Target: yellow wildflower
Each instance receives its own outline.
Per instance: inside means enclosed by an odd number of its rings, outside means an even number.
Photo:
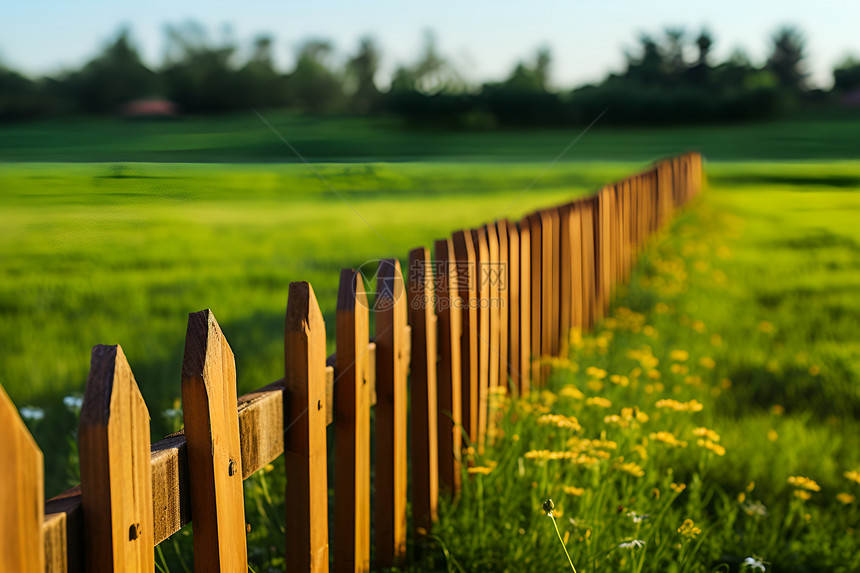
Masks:
[[[538,418],[538,424],[551,425],[561,428],[570,429],[574,431],[580,431],[582,428],[578,421],[575,417],[570,417],[554,414],[544,414]]]
[[[859,484],[860,484],[860,471],[856,470],[850,470],[852,471],[848,471],[844,472],[844,477]]]
[[[811,498],[811,494],[807,491],[803,490],[794,490],[793,494],[797,497],[805,501],[810,499]]]
[[[679,350],[677,349],[670,352],[670,360],[678,362],[683,362],[687,361],[689,357],[689,353],[685,350]]]
[[[671,489],[676,492],[679,493],[683,492],[686,488],[686,484],[684,483],[674,483],[674,482],[670,484]]]
[[[820,372],[820,367],[816,365],[813,365],[809,367],[809,371],[810,375],[815,376],[817,376]]]
[[[802,476],[790,476],[788,479],[788,483],[794,487],[800,489],[810,491],[819,492],[821,489],[820,485],[812,479]]]
[[[610,408],[612,405],[611,401],[605,398],[601,397],[589,397],[586,401],[586,405],[593,405],[604,408]]]
[[[837,500],[844,504],[849,504],[853,503],[856,499],[854,495],[844,492],[843,492],[836,495]]]
[[[657,408],[670,409],[677,411],[697,412],[703,410],[703,405],[694,399],[687,402],[681,402],[671,399],[662,399],[657,401],[655,405]]]
[[[575,386],[571,385],[567,385],[560,390],[559,393],[562,396],[575,399],[584,399],[584,394]]]
[[[698,320],[693,322],[692,327],[696,332],[700,333],[704,333],[706,329],[705,324],[700,320]]]
[[[720,436],[714,431],[704,427],[698,427],[693,430],[693,434],[698,437],[703,437],[708,439],[714,442],[720,441]]]
[[[585,493],[585,489],[583,488],[572,486],[563,486],[563,491],[570,495],[577,496],[581,496]]]
[[[677,532],[687,539],[690,540],[694,539],[697,535],[701,534],[702,530],[694,524],[694,522],[690,519],[686,519],[682,524],[677,530]]]
[[[775,429],[770,429],[767,434],[768,441],[775,442],[778,440],[778,433]]]
[[[622,463],[616,467],[621,470],[635,477],[642,477],[645,473],[643,468],[637,464],[632,462]]]
[[[607,374],[605,370],[591,366],[586,369],[586,375],[594,378],[601,379],[605,378]]]
[[[707,369],[711,369],[715,368],[716,364],[713,358],[708,356],[704,356],[699,359],[699,365]]]
[[[722,446],[708,439],[700,439],[696,442],[699,446],[710,451],[719,456],[725,455],[726,449]]]
[[[689,370],[687,366],[681,364],[672,364],[671,369],[672,373],[677,374],[684,375],[688,374]]]
[[[687,447],[687,442],[679,440],[670,432],[666,431],[660,431],[655,433],[651,433],[649,437],[652,440],[661,442],[673,447]]]
[[[468,474],[479,474],[486,475],[490,474],[493,470],[493,468],[485,466],[475,466],[467,468]]]

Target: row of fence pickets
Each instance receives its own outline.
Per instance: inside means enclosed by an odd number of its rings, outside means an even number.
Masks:
[[[148,411],[120,345],[93,348],[78,432],[81,485],[45,502],[42,455],[5,392],[0,387],[0,487],[0,572],[154,571],[154,547],[193,519],[194,570],[247,572],[246,528],[242,481],[284,453],[287,481],[285,494],[286,560],[288,571],[361,571],[404,563],[407,543],[407,480],[411,480],[411,508],[416,536],[433,527],[439,494],[458,495],[462,479],[461,452],[468,445],[483,450],[494,425],[492,392],[527,393],[549,375],[545,358],[567,355],[570,329],[588,330],[606,313],[614,286],[626,280],[645,240],[666,225],[675,210],[701,190],[701,156],[690,153],[657,163],[645,171],[562,206],[533,212],[517,223],[501,220],[436,241],[432,254],[424,247],[411,250],[405,282],[397,259],[380,261],[375,288],[375,334],[370,339],[368,299],[360,272],[348,269],[341,272],[336,314],[336,353],[327,359],[325,324],[310,283],[290,284],[285,329],[285,370],[283,379],[237,399],[234,355],[211,310],[189,314],[181,384],[184,430],[151,445]],[[329,528],[328,463],[334,462],[334,523]],[[328,460],[326,430],[333,423],[334,459]],[[371,447],[376,450],[371,484]],[[375,558],[371,564],[371,523]],[[370,406],[376,406],[372,432]]]

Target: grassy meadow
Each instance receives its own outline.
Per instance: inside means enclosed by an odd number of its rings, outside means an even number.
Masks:
[[[319,121],[276,115],[272,121],[315,165],[325,182],[299,163],[254,116],[141,123],[86,120],[4,126],[0,139],[0,235],[0,382],[19,408],[32,407],[28,425],[45,453],[47,496],[78,481],[73,436],[93,344],[122,344],[151,412],[153,441],[178,428],[177,404],[187,313],[211,307],[235,352],[240,394],[281,377],[283,368],[283,324],[289,281],[308,280],[317,292],[331,339],[339,269],[387,257],[405,258],[409,249],[497,217],[518,218],[532,209],[557,204],[641,169],[656,157],[697,147],[707,155],[708,191],[647,249],[629,285],[618,291],[611,316],[592,333],[571,333],[571,356],[556,360],[548,387],[524,400],[497,399],[500,413],[492,445],[477,457],[460,499],[443,501],[439,526],[411,552],[415,571],[569,571],[552,522],[541,509],[546,498],[555,500],[554,516],[578,571],[736,571],[749,556],[778,571],[857,571],[860,480],[860,240],[860,177],[857,120],[820,118],[757,125],[628,130],[594,128],[560,163],[546,167],[577,134],[557,132],[468,133],[402,132],[389,125],[345,118]],[[250,558],[255,572],[283,569],[283,468],[278,462],[245,482]],[[190,527],[158,548],[159,570],[190,571]]]

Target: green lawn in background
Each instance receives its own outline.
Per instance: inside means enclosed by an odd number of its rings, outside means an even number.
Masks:
[[[500,216],[516,219],[532,209],[559,204],[644,168],[655,157],[693,148],[706,152],[709,190],[652,250],[614,306],[639,312],[657,333],[656,338],[603,324],[584,344],[596,347],[601,336],[610,341],[606,354],[573,354],[578,372],[557,364],[553,389],[560,397],[553,411],[579,417],[588,438],[618,439],[618,448],[599,470],[546,468],[518,458],[528,450],[568,446],[527,414],[503,429],[507,436],[478,463],[499,463],[487,477],[470,479],[461,506],[446,504],[437,534],[458,564],[495,570],[564,570],[566,563],[548,519],[536,511],[543,496],[554,496],[562,509],[560,524],[579,568],[671,570],[679,520],[689,517],[704,529],[701,546],[685,546],[691,563],[736,562],[754,551],[786,570],[832,569],[859,551],[852,529],[860,525],[856,503],[845,505],[834,496],[860,492],[842,473],[860,467],[857,417],[860,412],[860,202],[860,121],[825,117],[751,125],[629,130],[597,126],[557,164],[546,167],[578,133],[574,131],[449,133],[409,130],[383,122],[344,118],[322,120],[275,114],[271,121],[313,162],[327,184],[296,159],[254,116],[157,122],[86,120],[7,126],[0,128],[0,159],[13,162],[0,164],[0,382],[17,405],[44,408],[47,416],[27,423],[45,454],[47,495],[54,495],[76,479],[68,468],[76,416],[63,405],[63,397],[82,394],[93,344],[122,344],[151,412],[153,441],[175,428],[177,420],[163,415],[177,400],[187,313],[212,307],[236,355],[240,393],[280,378],[283,368],[283,323],[289,282],[306,279],[314,286],[331,336],[339,269],[386,257],[405,258],[409,249]],[[280,463],[245,483],[252,563],[258,571],[279,563],[283,475]],[[668,453],[651,439],[645,478],[620,477],[617,456],[634,462],[633,443],[604,425],[603,418],[624,405],[638,405],[652,416],[637,440],[660,430],[675,431],[691,448]],[[665,387],[652,393],[608,383],[598,392],[589,387],[588,365],[626,376],[637,364],[626,351],[649,344]],[[703,403],[699,417],[660,417],[656,392]],[[703,424],[720,433],[726,456],[694,456],[692,429]],[[657,515],[670,495],[669,483],[683,481],[689,487],[665,508],[667,519],[634,529],[622,518],[628,510]],[[685,348],[701,384],[683,383],[675,395],[669,352]],[[571,382],[614,403],[611,413],[564,398],[560,384]],[[614,552],[598,559],[599,552],[636,534],[652,536],[638,561]],[[795,497],[786,480],[791,475],[806,475],[822,485],[807,503]],[[768,507],[769,516],[756,522],[737,498],[742,493]],[[600,527],[601,544],[579,543],[590,525]],[[446,568],[436,539],[434,567]],[[584,488],[580,502],[562,486]],[[714,358],[713,369],[700,365],[701,358]],[[167,562],[178,570],[169,544]],[[656,312],[660,301],[672,311]]]
[[[221,116],[188,117],[172,120],[126,120],[115,118],[74,117],[0,126],[0,161],[75,162],[135,161],[142,162],[298,162],[292,151],[251,111]],[[310,162],[434,161],[535,162],[547,164],[581,134],[584,128],[456,131],[409,126],[394,118],[330,117],[303,116],[281,111],[263,111],[264,118]],[[798,117],[749,123],[623,128],[599,121],[565,155],[565,159],[583,160],[647,161],[696,149],[712,160],[773,160],[853,159],[860,148],[860,110],[810,113]]]

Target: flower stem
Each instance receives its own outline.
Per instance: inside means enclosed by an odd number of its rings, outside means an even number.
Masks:
[[[576,573],[576,570],[568,551],[565,545],[561,535],[556,521],[554,516],[550,514],[550,516],[554,525],[560,542],[568,559],[570,565],[573,572]]]

